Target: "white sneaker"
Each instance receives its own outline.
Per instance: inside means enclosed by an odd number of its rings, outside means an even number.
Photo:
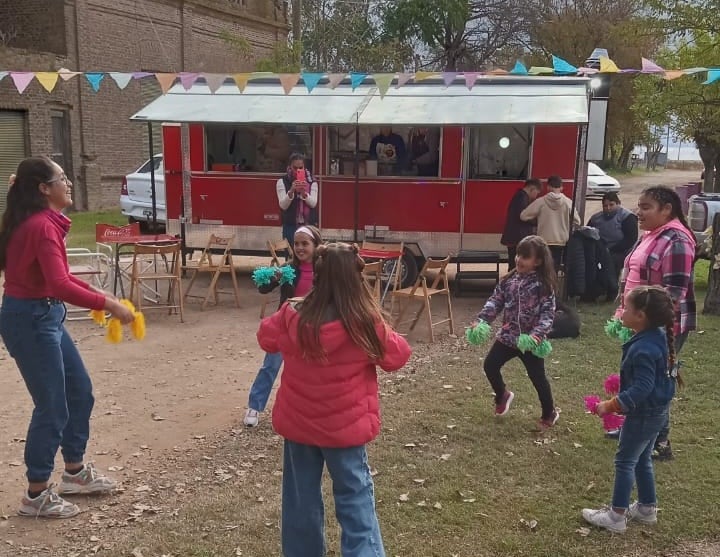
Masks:
[[[653,525],[657,523],[657,507],[655,506],[640,505],[638,502],[634,502],[629,508],[627,512],[627,521],[634,521],[643,524]]]
[[[627,525],[626,516],[618,513],[608,506],[600,509],[592,509],[586,508],[582,510],[582,516],[587,522],[595,526],[606,529],[612,532],[619,533],[625,533]]]
[[[259,417],[260,413],[256,410],[249,408],[246,412],[245,416],[243,420],[244,425],[248,427],[257,427],[259,424]]]
[[[63,473],[61,483],[58,490],[59,493],[64,495],[109,493],[114,490],[117,486],[115,481],[103,475],[99,474],[92,463],[86,463],[81,471],[75,474]]]
[[[17,513],[21,516],[51,518],[68,518],[73,517],[80,513],[80,508],[76,505],[65,500],[52,490],[52,486],[50,486],[35,498],[30,498],[27,494],[22,498],[20,507]]]

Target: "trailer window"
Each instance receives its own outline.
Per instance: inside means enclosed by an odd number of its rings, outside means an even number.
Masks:
[[[489,125],[471,128],[469,134],[469,178],[474,179],[490,178],[495,179],[527,179],[530,155],[532,127],[525,125]]]
[[[437,177],[439,169],[441,136],[441,128],[414,127],[400,126],[402,127],[360,126],[358,147],[360,163],[359,171],[361,175],[370,176],[374,175],[391,176],[416,176]],[[356,133],[356,126],[349,125],[328,127],[330,157],[328,163],[327,174],[354,175],[354,168]]]
[[[309,170],[312,159],[312,137],[310,127],[299,125],[206,125],[205,129],[207,161],[207,171],[282,173],[286,171],[289,156],[296,152],[305,155]]]

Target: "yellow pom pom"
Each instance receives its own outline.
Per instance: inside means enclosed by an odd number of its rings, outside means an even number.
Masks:
[[[135,307],[131,301],[127,299],[122,299],[121,298],[120,303],[129,309],[130,309],[131,312],[135,313]]]
[[[122,338],[122,325],[120,321],[116,318],[111,318],[109,321],[107,329],[108,329],[106,337],[109,342],[113,343],[117,343],[121,342]]]
[[[104,310],[90,310],[90,316],[95,323],[102,326],[107,326],[107,319],[106,314]]]
[[[130,326],[133,337],[138,340],[143,340],[145,337],[146,331],[144,315],[140,312],[134,312],[135,318]]]

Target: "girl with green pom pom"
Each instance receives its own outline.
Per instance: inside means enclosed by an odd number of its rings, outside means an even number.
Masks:
[[[280,306],[291,297],[303,297],[312,289],[314,276],[315,249],[322,243],[322,237],[320,232],[316,227],[307,225],[298,228],[294,237],[294,243],[293,258],[290,264],[295,269],[295,277],[292,283],[281,283],[282,273],[279,269],[269,284],[258,286],[258,290],[265,295],[280,286]],[[263,363],[257,374],[249,393],[248,407],[243,422],[247,427],[256,427],[259,423],[259,416],[264,410],[273,386],[282,365],[283,359],[281,353],[266,353]]]
[[[546,376],[543,356],[550,352],[546,337],[552,328],[555,311],[555,297],[554,293],[556,278],[552,256],[545,241],[538,236],[528,236],[518,244],[515,261],[516,267],[502,279],[480,313],[471,331],[478,331],[481,336],[489,336],[489,324],[503,311],[503,323],[484,362],[484,371],[495,392],[495,416],[503,416],[507,413],[514,398],[514,393],[506,388],[501,371],[502,366],[514,358],[521,358],[529,377],[538,394],[542,410],[539,426],[542,431],[553,426],[559,418],[559,410],[555,408],[551,388]]]

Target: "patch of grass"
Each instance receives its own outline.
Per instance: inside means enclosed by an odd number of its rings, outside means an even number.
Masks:
[[[103,223],[115,225],[123,225],[127,224],[127,217],[121,214],[119,209],[94,212],[75,212],[68,215],[72,220],[72,227],[67,239],[67,247],[95,249],[95,225],[98,223]]]
[[[578,530],[587,526],[580,516],[581,507],[608,504],[612,491],[616,442],[604,438],[600,420],[584,413],[582,396],[602,392],[603,379],[618,368],[621,345],[603,334],[602,327],[614,308],[608,304],[579,306],[584,332],[579,339],[554,341],[554,351],[547,360],[547,369],[561,417],[557,426],[543,436],[533,430],[540,413],[538,399],[520,363],[513,360],[503,371],[507,382],[517,395],[510,414],[502,420],[494,418],[491,391],[482,371],[482,359],[489,347],[470,347],[461,339],[447,339],[434,345],[419,345],[404,373],[380,376],[384,430],[370,449],[370,464],[377,472],[375,479],[378,512],[388,556],[546,556],[629,555],[641,547],[644,555],[662,555],[685,542],[717,538],[720,510],[717,503],[720,492],[720,439],[717,434],[717,409],[720,404],[717,376],[719,318],[701,316],[704,334],[691,336],[683,352],[686,388],[679,392],[672,411],[672,438],[676,459],[656,465],[660,518],[656,527],[631,525],[624,537],[593,529],[584,537]],[[199,492],[181,502],[183,509],[177,517],[160,518],[133,532],[111,556],[125,556],[131,547],[142,547],[145,555],[236,555],[266,556],[279,554],[279,510],[281,441],[271,434],[267,419],[258,430],[239,432],[245,444],[227,438],[214,455],[209,474],[223,462],[250,463],[250,477],[236,485],[204,483]],[[326,488],[329,555],[338,556],[338,530]],[[260,452],[268,458],[251,461]]]
[[[701,259],[696,262],[694,269],[695,282],[695,286],[697,290],[703,292],[707,291],[708,285],[708,281],[710,264],[709,260]]]

